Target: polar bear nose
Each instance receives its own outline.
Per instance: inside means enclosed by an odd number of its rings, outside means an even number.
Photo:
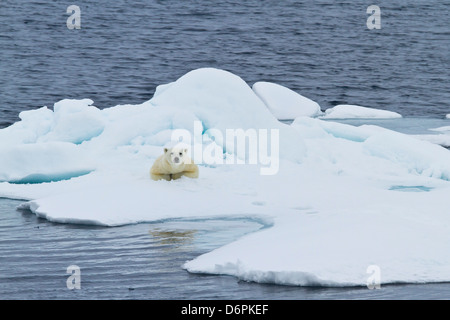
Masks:
[[[175,157],[174,160],[175,163],[178,163],[179,161],[179,157]]]

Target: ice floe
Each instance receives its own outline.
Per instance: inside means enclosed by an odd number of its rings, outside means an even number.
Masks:
[[[90,99],[65,100],[55,103],[53,110],[46,107],[20,113],[20,121],[0,131],[0,196],[25,200],[21,206],[48,220],[64,223],[83,223],[110,226],[177,218],[199,219],[240,217],[257,218],[268,226],[187,262],[183,267],[190,272],[233,275],[244,280],[288,285],[365,286],[375,265],[381,283],[450,281],[450,220],[448,200],[450,193],[450,151],[434,144],[374,125],[355,126],[308,117],[298,117],[289,125],[279,122],[269,109],[275,102],[266,98],[290,101],[294,94],[273,85],[257,87],[258,95],[238,76],[222,70],[207,68],[191,71],[172,83],[158,87],[153,99],[138,105],[121,105],[99,110]],[[149,169],[162,150],[180,131],[191,134],[191,149],[201,150],[203,156],[213,152],[225,161],[215,163],[199,161],[200,175],[198,179],[184,178],[172,181],[152,181],[149,176]],[[274,174],[262,175],[260,169],[268,164],[261,160],[252,165],[246,155],[255,138],[270,145],[271,136],[251,135],[255,132],[269,133],[276,129],[279,145],[279,168]],[[243,152],[225,140],[226,130],[242,129],[247,145]],[[238,157],[241,161],[226,161]],[[357,115],[371,116],[365,112]]]
[[[351,119],[355,118],[374,119],[388,119],[401,118],[402,116],[398,113],[386,110],[383,110],[365,107],[354,105],[339,105],[325,110],[325,114],[323,116],[324,119]]]

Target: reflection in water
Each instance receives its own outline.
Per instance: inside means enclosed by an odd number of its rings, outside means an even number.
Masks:
[[[197,231],[198,230],[168,230],[166,229],[162,230],[158,228],[154,228],[149,230],[149,232],[156,240],[162,244],[167,245],[173,245],[178,246],[191,244]]]

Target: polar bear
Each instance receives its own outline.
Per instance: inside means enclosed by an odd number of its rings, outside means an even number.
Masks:
[[[160,180],[164,179],[168,181],[178,179],[182,176],[186,176],[190,178],[198,178],[199,174],[198,166],[194,163],[188,155],[188,149],[183,147],[177,146],[169,148],[164,148],[164,154],[157,158],[153,164],[150,171],[150,175],[153,180]]]

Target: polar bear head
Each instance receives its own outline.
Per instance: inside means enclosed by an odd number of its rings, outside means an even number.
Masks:
[[[179,165],[186,163],[189,163],[188,149],[184,147],[180,146],[175,146],[171,148],[164,148],[164,152],[167,159],[170,163],[176,166]]]

